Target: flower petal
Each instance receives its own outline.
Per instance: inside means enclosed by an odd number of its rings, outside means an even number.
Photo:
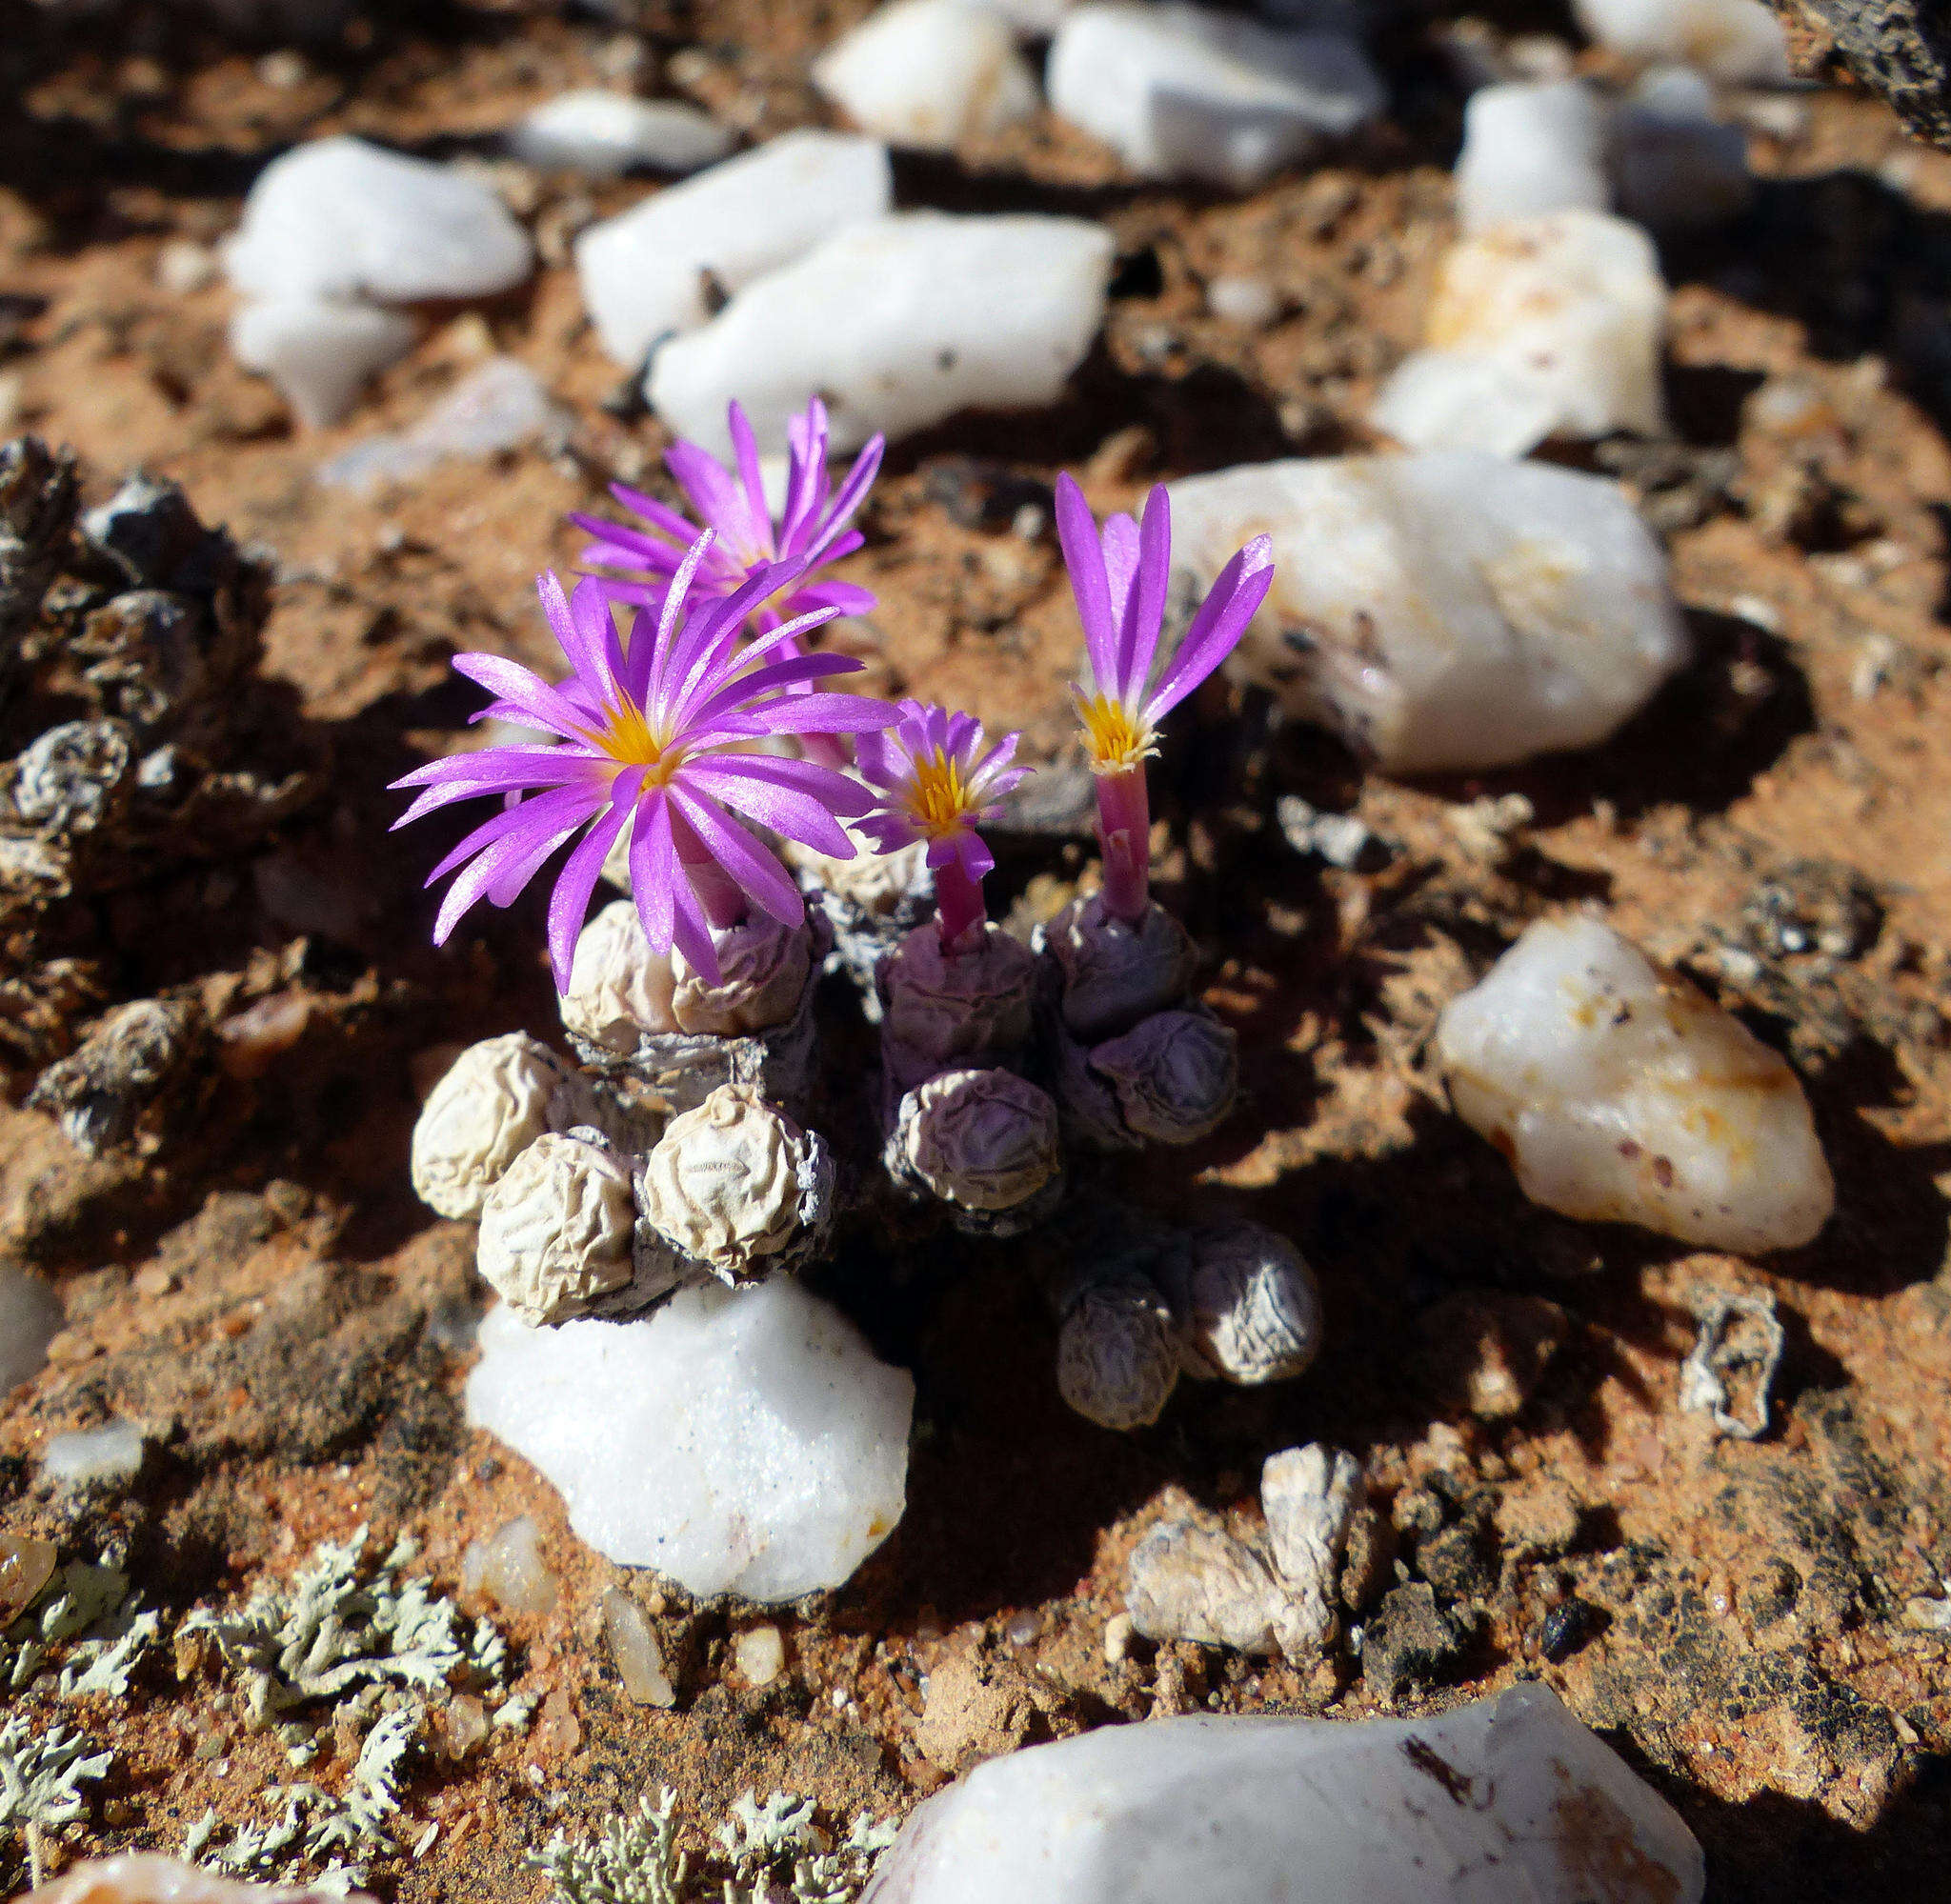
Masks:
[[[686,786],[708,792],[727,806],[787,838],[839,858],[852,857],[852,848],[835,818],[835,812],[861,813],[870,803],[864,796],[842,807],[821,797],[819,792],[783,779],[745,771],[730,760],[688,763],[679,775]]]
[[[429,887],[468,859],[507,838],[512,833],[528,829],[554,830],[559,836],[565,836],[604,804],[608,789],[594,787],[561,788],[498,811],[470,832],[436,864],[423,882]]]
[[[1119,640],[1118,670],[1124,695],[1142,695],[1156,656],[1162,625],[1171,563],[1171,528],[1169,500],[1164,485],[1155,485],[1149,495],[1138,535],[1135,581],[1124,610]]]
[[[1146,723],[1155,725],[1215,671],[1232,651],[1267,595],[1274,575],[1271,539],[1263,534],[1253,539],[1227,563],[1200,607],[1143,711]]]
[[[501,701],[520,710],[523,720],[567,739],[585,739],[589,718],[560,692],[520,664],[497,655],[471,651],[454,656],[452,663],[454,671],[483,687]]]
[[[758,907],[784,925],[794,925],[804,918],[804,902],[797,887],[776,859],[726,814],[714,799],[688,786],[689,777],[681,774],[669,788],[669,796],[718,865]]]
[[[568,991],[576,939],[587,916],[591,897],[612,845],[631,817],[634,800],[647,770],[638,767],[617,775],[610,807],[596,819],[571,854],[553,889],[548,911],[548,941],[557,992]]]
[[[1075,480],[1066,472],[1060,474],[1056,487],[1055,509],[1061,550],[1064,555],[1095,683],[1100,691],[1116,693],[1115,673],[1116,629],[1103,552],[1089,507]]]

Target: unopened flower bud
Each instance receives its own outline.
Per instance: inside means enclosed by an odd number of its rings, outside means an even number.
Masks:
[[[1197,953],[1190,937],[1176,917],[1154,900],[1136,923],[1121,919],[1107,912],[1101,892],[1068,904],[1046,929],[1045,943],[1062,972],[1062,1013],[1067,1030],[1087,1044],[1129,1030],[1147,1016],[1180,1003],[1187,992],[1197,965]]]
[[[1178,1349],[1187,1374],[1249,1386],[1288,1378],[1303,1373],[1317,1353],[1321,1333],[1320,1303],[1314,1275],[1289,1240],[1259,1225],[1244,1220],[1197,1230],[1189,1238],[1189,1248],[1169,1260],[1163,1272],[1166,1292],[1176,1313]]]
[[[1216,1130],[1232,1109],[1237,1086],[1237,1034],[1205,1012],[1188,1010],[1157,1012],[1124,1034],[1090,1049],[1088,1066],[1114,1091],[1123,1123],[1136,1137],[1175,1145],[1192,1143]]]
[[[545,1132],[587,1118],[579,1080],[560,1057],[529,1034],[514,1032],[479,1042],[466,1050],[434,1087],[420,1114],[412,1139],[411,1171],[414,1192],[442,1216],[466,1220],[479,1217],[489,1193],[520,1153]]]
[[[722,1085],[713,1090],[699,1106],[674,1118],[638,1172],[638,1198],[644,1218],[683,1255],[700,1262],[728,1285],[790,1266],[815,1246],[831,1212],[832,1164],[824,1143],[765,1101],[751,1085]]]
[[[1155,1287],[1139,1275],[1114,1275],[1085,1282],[1074,1295],[1062,1319],[1057,1351],[1057,1384],[1063,1399],[1075,1411],[1101,1426],[1123,1432],[1157,1421],[1177,1384],[1179,1369],[1170,1310]]]
[[[671,1008],[676,1026],[686,1032],[725,1036],[748,1035],[778,1027],[792,1018],[808,981],[812,963],[811,932],[803,922],[789,928],[763,914],[734,927],[714,929],[712,934],[721,970],[721,982],[714,986],[675,952],[669,964],[675,982]]]
[[[623,899],[606,906],[584,926],[575,946],[569,988],[558,999],[563,1024],[573,1038],[602,1053],[630,1055],[643,1038],[681,1030],[673,1010],[674,980],[672,959],[650,947],[633,900]]]
[[[896,1082],[904,1091],[936,1071],[952,1065],[1002,1061],[1029,1043],[1036,970],[1035,958],[1026,947],[991,923],[975,948],[955,954],[944,951],[939,932],[932,925],[916,928],[881,965],[878,981],[885,1006],[883,1051]]]
[[[489,1193],[483,1208],[476,1261],[481,1274],[523,1321],[534,1327],[556,1323],[581,1313],[593,1299],[632,1280],[635,1210],[628,1164],[601,1146],[573,1137],[544,1132],[519,1154]]]
[[[994,1213],[1019,1208],[1058,1178],[1062,1165],[1056,1107],[1044,1092],[1010,1072],[995,1069],[964,1069],[938,1073],[903,1096],[893,1141],[897,1174],[909,1171],[941,1200],[972,1212]]]

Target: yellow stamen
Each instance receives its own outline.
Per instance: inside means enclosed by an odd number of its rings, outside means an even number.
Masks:
[[[620,706],[604,710],[608,717],[605,727],[582,731],[586,738],[620,767],[643,766],[651,770],[645,784],[660,786],[668,783],[684,757],[682,749],[654,733],[642,710],[625,696]]]
[[[1136,724],[1126,705],[1102,694],[1087,698],[1079,693],[1074,696],[1094,771],[1105,773],[1124,772],[1136,767],[1157,752],[1155,731]]]
[[[939,748],[925,759],[916,761],[911,803],[915,820],[929,839],[935,840],[955,833],[966,825],[970,808],[970,792],[962,777],[959,763],[949,759]]]

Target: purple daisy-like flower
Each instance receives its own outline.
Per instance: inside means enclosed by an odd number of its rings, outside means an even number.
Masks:
[[[853,823],[886,853],[925,839],[928,864],[935,872],[939,925],[944,945],[955,949],[985,919],[980,882],[995,864],[994,854],[974,828],[993,815],[997,802],[1025,777],[1028,771],[1011,766],[1019,735],[1012,732],[985,750],[983,725],[971,714],[904,699],[894,721],[877,732],[861,733],[855,746],[857,769],[880,796],[873,811]]]
[[[1159,650],[1171,566],[1170,505],[1164,486],[1154,486],[1140,524],[1125,513],[1107,517],[1100,534],[1077,484],[1065,472],[1056,481],[1055,515],[1085,641],[1088,676],[1073,690],[1097,790],[1106,904],[1116,916],[1136,919],[1148,905],[1149,811],[1144,761],[1156,752],[1158,723],[1226,660],[1262,603],[1273,580],[1272,544],[1268,535],[1256,536],[1224,566],[1175,650],[1161,661]]]
[[[557,877],[549,907],[548,940],[557,990],[567,989],[576,937],[607,853],[627,826],[631,877],[645,934],[660,952],[675,948],[714,984],[720,974],[709,927],[738,923],[752,905],[788,925],[805,916],[797,886],[739,818],[839,858],[855,851],[837,820],[863,815],[874,803],[860,784],[824,765],[749,750],[774,736],[870,732],[896,716],[885,701],[815,690],[818,679],[859,668],[849,656],[779,652],[837,610],[821,607],[741,646],[740,629],[758,603],[793,586],[804,562],[765,565],[731,595],[691,604],[694,582],[714,540],[709,530],[693,543],[672,578],[657,616],[639,611],[625,645],[600,585],[586,579],[567,597],[553,572],[537,578],[543,609],[573,672],[559,688],[500,655],[463,652],[453,666],[497,698],[473,719],[498,717],[554,735],[554,744],[496,746],[430,763],[392,784],[421,790],[396,827],[468,797],[502,796],[506,807],[464,838],[429,874],[429,884],[460,868],[435,919],[434,943],[444,943],[460,918],[482,898],[507,907],[557,849],[582,833]]]
[[[667,452],[666,463],[702,525],[714,530],[717,539],[693,585],[701,591],[728,596],[762,567],[784,560],[799,559],[805,575],[861,548],[863,535],[849,525],[877,473],[885,440],[878,434],[866,445],[835,494],[827,468],[829,431],[825,405],[815,396],[789,426],[789,471],[783,513],[775,522],[765,499],[756,441],[742,407],[734,400],[728,411],[736,473],[694,442],[680,441]],[[645,492],[614,484],[611,493],[648,527],[638,529],[577,511],[569,518],[594,538],[581,551],[580,561],[605,569],[648,571],[647,580],[603,575],[599,584],[613,598],[641,606],[657,607],[698,531],[691,521]],[[761,598],[752,612],[760,632],[822,607],[842,613],[863,613],[876,605],[872,591],[833,579],[798,579],[790,591]]]

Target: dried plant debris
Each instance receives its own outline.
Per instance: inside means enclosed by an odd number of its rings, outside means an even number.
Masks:
[[[128,961],[103,940],[94,902],[111,892],[159,892],[185,866],[234,860],[255,849],[323,787],[324,753],[313,732],[297,718],[290,692],[261,672],[262,631],[270,602],[270,571],[221,530],[207,529],[178,487],[137,474],[100,508],[80,516],[74,469],[30,437],[0,445],[0,932],[6,934],[8,995],[0,1000],[0,1041],[10,1061],[37,1072],[73,1048],[78,1020],[114,998],[108,974],[137,991]],[[73,1080],[63,1080],[51,1108],[65,1114]]]
[[[1707,1413],[1720,1433],[1751,1440],[1764,1435],[1770,1425],[1770,1393],[1784,1352],[1784,1334],[1773,1295],[1712,1293],[1696,1299],[1700,1335],[1680,1368],[1679,1398],[1681,1411]]]
[[[374,1570],[361,1571],[365,1528],[345,1542],[321,1544],[288,1586],[266,1584],[235,1614],[192,1613],[176,1632],[179,1669],[194,1670],[213,1653],[239,1685],[245,1715],[254,1727],[275,1726],[294,1766],[309,1765],[317,1754],[321,1729],[356,1729],[358,1754],[338,1793],[309,1782],[277,1787],[268,1795],[284,1810],[271,1821],[240,1826],[219,1845],[213,1814],[191,1829],[188,1854],[232,1873],[276,1873],[297,1857],[320,1867],[320,1880],[347,1887],[364,1880],[363,1856],[426,1846],[432,1834],[396,1833],[401,1771],[427,1734],[430,1709],[462,1689],[496,1696],[496,1724],[525,1722],[530,1703],[507,1697],[507,1645],[489,1621],[477,1621],[470,1633],[453,1601],[401,1573],[416,1550],[403,1538]]]
[[[714,1834],[717,1849],[705,1862],[719,1874],[717,1890],[708,1889],[703,1871],[693,1885],[691,1858],[677,1849],[677,1794],[667,1787],[654,1799],[645,1796],[634,1814],[612,1820],[596,1840],[574,1846],[559,1835],[533,1861],[551,1874],[562,1904],[705,1904],[708,1897],[722,1897],[724,1904],[855,1904],[879,1856],[894,1842],[897,1829],[863,1814],[836,1839],[819,1824],[814,1801],[778,1792],[761,1803],[750,1791],[739,1798]]]

